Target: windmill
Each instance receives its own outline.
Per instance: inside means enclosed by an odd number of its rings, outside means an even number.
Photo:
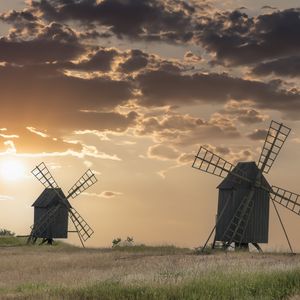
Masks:
[[[222,247],[226,249],[230,247],[249,249],[249,243],[253,244],[261,252],[259,244],[268,242],[269,226],[269,204],[271,200],[289,245],[291,252],[293,251],[275,202],[300,216],[300,195],[291,192],[276,186],[270,186],[264,175],[269,173],[270,170],[289,134],[291,129],[281,123],[272,120],[266,137],[258,163],[252,162],[240,162],[235,166],[221,157],[201,146],[195,158],[192,167],[207,173],[224,178],[217,188],[219,189],[218,206],[216,223],[202,249],[203,252],[214,232],[215,232],[215,237],[211,247],[214,248],[217,242],[222,243]]]
[[[52,245],[53,238],[67,238],[69,232],[76,232],[83,247],[84,247],[84,242],[95,232],[87,223],[75,208],[71,206],[69,199],[74,198],[81,194],[84,191],[97,182],[97,180],[93,172],[89,168],[70,189],[66,197],[63,192],[54,179],[46,165],[43,162],[35,167],[31,172],[43,185],[46,188],[33,204],[34,210],[34,223],[31,227],[31,232],[26,243],[35,243],[38,238],[42,238],[43,239],[42,243],[47,242]],[[75,227],[75,231],[68,231],[68,215]]]

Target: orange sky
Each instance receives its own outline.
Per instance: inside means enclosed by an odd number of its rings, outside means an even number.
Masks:
[[[217,186],[221,179],[191,169],[191,163],[201,144],[205,145],[232,163],[240,161],[258,160],[265,134],[271,120],[281,121],[293,129],[268,177],[270,183],[299,193],[298,178],[300,139],[299,113],[300,109],[299,72],[299,12],[296,1],[273,1],[271,6],[261,1],[226,1],[134,0],[75,1],[62,5],[63,1],[14,1],[2,0],[0,6],[0,82],[1,98],[0,121],[1,227],[9,228],[19,234],[27,234],[33,221],[32,203],[44,188],[29,174],[35,165],[43,161],[48,165],[58,183],[66,190],[89,168],[95,171],[99,183],[71,202],[96,232],[88,242],[87,246],[110,246],[113,238],[133,236],[137,243],[158,244],[164,243],[195,247],[203,243],[214,223],[217,204]],[[288,249],[281,228],[271,208],[269,249]],[[300,242],[297,235],[300,217],[279,208],[295,249],[300,252]],[[9,160],[18,162],[24,168],[20,177],[14,180],[7,178],[3,164]],[[77,237],[71,237],[69,241],[79,244]]]

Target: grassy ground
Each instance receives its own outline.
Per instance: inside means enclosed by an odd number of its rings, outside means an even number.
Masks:
[[[142,246],[113,249],[83,249],[62,244],[51,246],[20,246],[20,240],[15,240],[16,246],[10,241],[0,239],[0,253],[1,257],[0,272],[0,299],[121,299],[221,299],[288,299],[300,293],[300,255],[241,253],[228,253],[218,252],[207,255],[195,255],[193,251],[170,246],[160,247],[150,247]]]

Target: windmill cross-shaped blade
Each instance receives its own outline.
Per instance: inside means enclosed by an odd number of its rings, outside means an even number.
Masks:
[[[262,172],[267,174],[271,168],[288,136],[291,130],[291,129],[281,123],[272,120],[265,140],[261,154],[259,160],[258,166],[261,170]]]
[[[45,188],[58,188],[58,186],[55,180],[48,169],[44,163],[43,161],[30,172],[43,184]]]
[[[239,183],[243,180],[249,182],[246,172],[236,167],[232,164],[221,157],[217,155],[203,147],[200,147],[199,151],[195,157],[192,167],[201,171],[215,175],[219,177],[224,178],[230,175],[230,180],[235,181]]]
[[[91,186],[97,182],[97,179],[92,171],[90,169],[86,171],[80,178],[71,188],[68,192],[68,194],[67,198],[71,198],[70,197],[74,198],[76,197]]]

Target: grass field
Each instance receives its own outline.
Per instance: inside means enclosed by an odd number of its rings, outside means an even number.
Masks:
[[[0,238],[0,299],[129,299],[296,299],[300,292],[300,255],[293,256],[285,254],[228,253],[218,252],[207,255],[195,255],[192,250],[176,248],[171,246],[153,247],[140,246],[115,249],[83,249],[62,244],[51,246],[22,246],[24,241],[16,238]]]

